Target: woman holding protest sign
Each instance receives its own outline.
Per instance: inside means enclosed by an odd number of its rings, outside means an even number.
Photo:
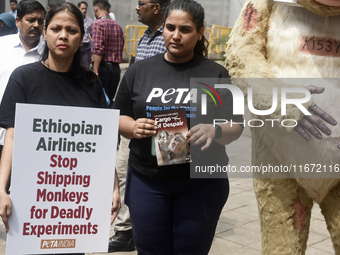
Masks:
[[[211,245],[219,216],[228,196],[229,190],[228,179],[190,179],[190,164],[197,164],[197,159],[202,158],[210,163],[228,165],[228,158],[225,152],[225,146],[238,138],[243,130],[239,124],[221,124],[215,128],[212,124],[214,119],[221,116],[239,123],[243,120],[242,116],[232,116],[232,95],[228,90],[218,91],[224,105],[215,106],[211,98],[207,100],[207,115],[199,117],[199,109],[193,114],[189,111],[201,107],[188,102],[201,92],[190,90],[190,78],[211,78],[215,81],[229,77],[227,69],[205,58],[207,54],[206,40],[204,36],[204,10],[201,5],[192,0],[173,0],[166,9],[163,35],[167,52],[133,64],[122,79],[115,101],[115,108],[120,109],[120,117],[119,130],[122,135],[131,140],[125,200],[130,210],[134,240],[139,254],[207,254]],[[151,119],[152,115],[172,108],[171,113],[161,113],[165,116],[183,116],[177,109],[188,109],[186,121],[191,123],[186,138],[174,133],[172,141],[167,135],[163,142],[171,141],[166,146],[160,146],[155,142],[155,147],[159,146],[171,153],[177,153],[175,147],[187,139],[191,145],[192,163],[179,163],[160,166],[152,152],[152,134],[157,139],[162,139],[161,134],[155,134],[165,118]],[[196,86],[206,86],[201,84]]]
[[[3,151],[0,166],[0,214],[7,230],[9,229],[8,220],[11,215],[12,209],[12,205],[10,197],[6,193],[6,186],[9,181],[11,170],[14,132],[15,103],[21,103],[72,106],[102,108],[106,108],[107,104],[101,83],[95,74],[91,71],[87,71],[81,64],[81,59],[79,45],[81,44],[84,34],[83,16],[78,8],[70,3],[61,3],[54,6],[48,13],[45,22],[44,34],[46,42],[46,46],[42,57],[42,61],[30,64],[18,68],[12,73],[1,103],[0,116],[0,126],[7,129]],[[118,212],[120,207],[120,202],[118,185],[115,185],[113,200],[112,213],[112,222]],[[118,182],[116,175],[115,184]]]

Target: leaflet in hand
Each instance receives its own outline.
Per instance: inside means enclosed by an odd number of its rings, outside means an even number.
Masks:
[[[152,117],[157,123],[158,128],[155,136],[154,143],[154,147],[156,151],[157,162],[159,166],[167,165],[188,163],[191,162],[190,152],[190,148],[186,138],[188,132],[188,128],[185,109],[182,108],[152,113]]]

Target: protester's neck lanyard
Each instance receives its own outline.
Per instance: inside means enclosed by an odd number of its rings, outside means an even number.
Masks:
[[[98,19],[106,18],[110,18],[110,16],[102,16]]]

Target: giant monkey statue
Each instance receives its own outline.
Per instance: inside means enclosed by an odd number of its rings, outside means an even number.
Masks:
[[[301,7],[280,4],[270,0],[247,0],[230,36],[226,52],[226,66],[233,79],[234,84],[240,87],[245,93],[249,83],[233,78],[284,78],[291,77],[314,78],[340,78],[340,0],[297,0]],[[285,254],[305,254],[312,206],[314,201],[319,203],[332,239],[336,254],[340,254],[340,179],[330,178],[301,178],[296,174],[290,173],[289,178],[254,178],[254,187],[257,199],[262,235],[262,253],[270,255]],[[283,165],[313,163],[335,166],[340,163],[340,151],[337,147],[340,140],[340,128],[336,123],[326,124],[332,135],[325,129],[322,139],[317,139],[311,135],[310,141],[305,140],[291,128],[286,128],[276,124],[274,128],[268,127],[252,129],[252,165]],[[304,107],[309,107],[313,111],[312,101],[336,119],[340,121],[340,83],[336,81],[324,81],[329,83],[324,92],[320,93],[319,88],[311,88],[312,98]],[[264,83],[254,88],[253,103],[255,109],[270,109],[272,104],[272,87],[286,86],[283,82],[276,79],[271,83]],[[276,111],[268,117],[272,119],[293,119],[299,121],[300,132],[306,131],[310,125],[300,110],[295,107],[289,107],[286,116],[281,116],[280,111]]]

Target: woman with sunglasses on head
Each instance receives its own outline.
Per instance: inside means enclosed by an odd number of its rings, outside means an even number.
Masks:
[[[121,82],[115,101],[115,108],[120,109],[120,119],[119,128],[120,134],[131,140],[125,200],[130,210],[134,240],[139,254],[191,254],[195,255],[208,254],[214,235],[219,216],[228,196],[229,190],[228,179],[190,179],[190,164],[177,164],[158,167],[156,157],[151,154],[151,136],[156,134],[157,124],[154,120],[150,119],[150,109],[185,107],[190,108],[190,78],[212,78],[216,81],[220,79],[229,77],[228,70],[206,58],[207,54],[206,40],[204,36],[204,10],[201,5],[192,0],[173,0],[165,12],[164,30],[163,34],[167,52],[138,62],[132,65],[126,73]],[[208,115],[201,118],[203,122],[190,116],[186,118],[191,127],[187,135],[191,145],[192,164],[196,164],[198,158],[204,158],[209,163],[228,165],[228,158],[225,151],[225,145],[235,140],[241,135],[243,128],[237,124],[220,124],[217,131],[212,124],[214,118],[223,116],[225,120],[233,117],[233,121],[242,122],[242,116],[232,116],[232,100],[231,93],[227,90],[219,91],[223,104],[215,111],[213,99],[208,99]],[[217,155],[212,159],[208,159],[210,154]]]
[[[101,83],[95,74],[91,71],[86,70],[81,64],[80,47],[84,34],[83,16],[78,8],[70,3],[60,3],[51,8],[47,15],[45,22],[44,33],[46,44],[44,52],[42,56],[42,61],[22,66],[16,69],[12,74],[10,78],[1,103],[0,116],[0,126],[7,129],[5,137],[5,141],[0,164],[0,214],[7,230],[9,229],[8,220],[11,215],[12,204],[10,198],[6,193],[5,189],[10,177],[12,160],[14,131],[15,103],[21,103],[72,106],[102,108],[107,108],[107,104]],[[119,210],[120,204],[118,185],[115,184],[113,212],[113,219]]]

